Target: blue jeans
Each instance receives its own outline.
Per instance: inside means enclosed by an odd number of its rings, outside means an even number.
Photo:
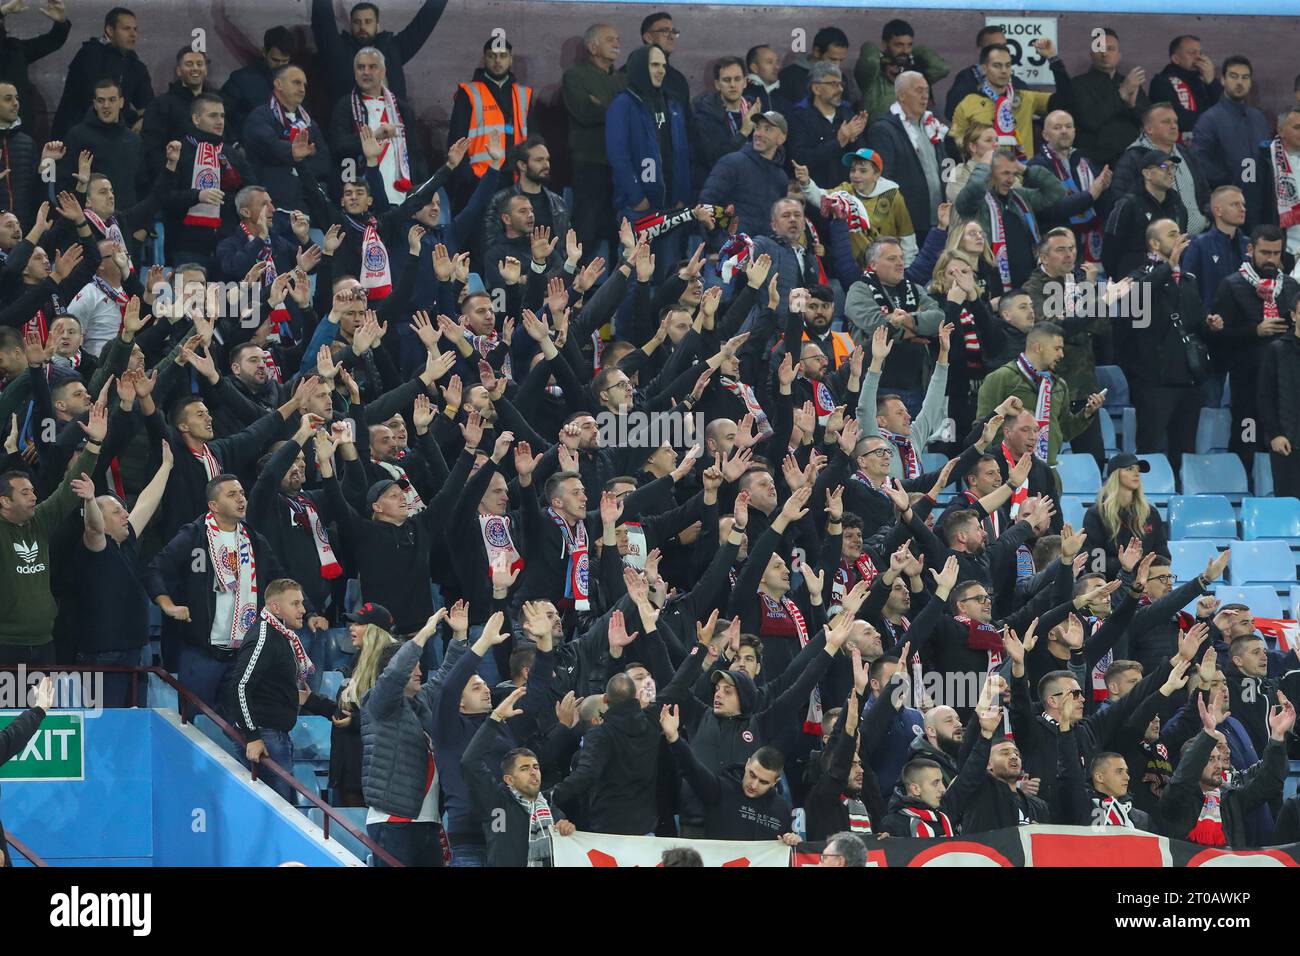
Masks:
[[[223,681],[234,663],[234,657],[229,661],[220,661],[210,656],[205,650],[181,642],[179,649],[179,660],[178,673],[180,682],[211,708],[218,710],[218,698]]]
[[[76,661],[80,664],[99,664],[146,667],[151,665],[152,653],[150,646],[146,644],[141,648],[133,650],[105,651],[93,653],[77,652]],[[134,706],[131,696],[131,675],[123,673],[103,673],[102,707],[123,708]],[[147,679],[146,675],[137,678],[143,704],[144,691]]]
[[[439,837],[440,825],[436,823],[408,823],[382,823],[366,824],[367,833],[376,844],[408,867],[443,867],[442,847]],[[373,861],[374,867],[385,867],[389,865],[376,856]]]
[[[451,846],[452,852],[452,867],[470,867],[479,868],[486,867],[486,845],[481,843],[474,843],[452,842]]]
[[[293,743],[289,733],[281,731],[263,728],[261,732],[261,738],[267,749],[267,756],[284,770],[286,774],[292,774],[294,749]],[[258,779],[264,782],[289,803],[294,803],[294,790],[287,782],[269,770],[264,771],[259,768]],[[245,766],[249,765],[246,759]]]

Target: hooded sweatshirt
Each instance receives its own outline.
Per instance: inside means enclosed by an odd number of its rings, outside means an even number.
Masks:
[[[841,193],[848,196],[858,216],[865,214],[866,223],[849,219],[849,235],[854,258],[864,269],[867,265],[865,257],[870,243],[880,236],[894,236],[900,239],[904,253],[905,264],[910,265],[918,254],[914,225],[898,183],[881,175],[868,196],[863,197],[857,193],[851,182],[845,181],[831,189],[822,189],[812,182],[805,189],[805,196],[811,204],[818,205],[826,193]]]

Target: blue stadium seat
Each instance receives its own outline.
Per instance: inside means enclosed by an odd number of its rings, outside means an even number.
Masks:
[[[1236,521],[1232,507],[1225,497],[1217,495],[1187,496],[1174,495],[1170,500],[1169,509],[1170,540],[1208,539],[1221,546],[1231,547],[1237,536]]]
[[[1193,540],[1169,541],[1171,561],[1171,569],[1179,582],[1190,581],[1204,571],[1208,562],[1218,554],[1219,550],[1212,541],[1191,539]]]
[[[312,715],[299,718],[290,734],[294,747],[295,759],[316,762],[329,760],[331,746],[331,723],[328,718]]]
[[[1096,461],[1091,455],[1081,454],[1077,455],[1058,455],[1057,469],[1062,485],[1062,493],[1068,495],[1082,495],[1093,501],[1101,486],[1101,476]]]
[[[1062,521],[1071,524],[1076,531],[1082,528],[1086,511],[1085,498],[1077,495],[1062,495],[1061,500]]]
[[[1300,619],[1300,585],[1292,585],[1289,590],[1289,595],[1290,599],[1288,607],[1291,619]]]
[[[1231,409],[1202,407],[1199,417],[1195,449],[1196,454],[1227,453],[1231,424]]]
[[[1181,490],[1183,494],[1224,494],[1233,504],[1237,504],[1249,493],[1246,473],[1239,457],[1230,453],[1203,455],[1185,455],[1182,460],[1181,471]]]
[[[1099,385],[1108,391],[1103,408],[1109,413],[1112,429],[1118,422],[1117,449],[1129,453],[1136,453],[1136,413],[1131,403],[1130,390],[1125,375],[1119,366],[1096,366],[1096,373]],[[1110,454],[1111,445],[1107,442],[1107,454]],[[1103,418],[1102,428],[1106,425]]]
[[[922,461],[922,469],[924,473],[941,469],[947,462],[947,457],[941,453],[933,452],[923,452],[921,457]],[[960,480],[959,476],[956,480]]]
[[[1117,444],[1116,431],[1113,419],[1109,414],[1101,414],[1099,419],[1103,441],[1105,456],[1108,458],[1118,452],[1119,448]]]
[[[329,831],[330,841],[337,840],[341,847],[353,855],[361,862],[367,862],[371,852],[354,836],[344,828],[332,822]],[[339,807],[334,809],[339,815],[347,817],[358,829],[365,833],[365,819],[368,808]],[[323,828],[324,820],[324,813],[320,808],[313,806],[307,810],[307,818],[313,823]]]
[[[1229,567],[1229,575],[1233,586],[1251,583],[1269,584],[1275,587],[1288,587],[1296,581],[1296,571],[1295,560],[1288,544],[1280,540],[1241,541],[1233,549]]]
[[[331,670],[322,673],[320,687],[318,693],[324,696],[332,699],[336,698],[344,678],[342,671]]]
[[[1270,454],[1257,452],[1254,457],[1252,473],[1252,482],[1255,495],[1261,497],[1270,497],[1274,495],[1274,485]]]
[[[1281,618],[1283,614],[1283,603],[1275,589],[1266,585],[1248,585],[1244,586],[1220,585],[1215,591],[1215,597],[1224,604],[1240,603],[1248,606],[1254,616],[1268,618]]]
[[[314,764],[295,762],[292,768],[292,776],[310,793],[318,798],[322,797],[317,775]],[[295,791],[294,798],[296,804],[303,807],[314,806]]]
[[[1288,497],[1277,498],[1257,497],[1247,497],[1242,504],[1243,540],[1278,539],[1286,540],[1290,546],[1300,545],[1300,500]]]
[[[1095,367],[1096,377],[1101,388],[1107,389],[1107,394],[1103,408],[1120,408],[1132,405],[1129,387],[1126,377],[1121,367],[1113,365],[1099,365]]]
[[[1288,762],[1289,770],[1288,774],[1284,782],[1283,801],[1295,795],[1300,787],[1300,760],[1292,760]]]
[[[1166,505],[1176,490],[1173,470],[1166,456],[1161,453],[1138,455],[1139,460],[1146,460],[1151,466],[1151,471],[1142,477],[1143,493],[1148,500],[1157,505]]]

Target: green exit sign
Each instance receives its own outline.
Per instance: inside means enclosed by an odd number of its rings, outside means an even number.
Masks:
[[[82,781],[85,775],[85,731],[83,714],[78,713],[51,713],[46,715],[36,732],[21,752],[0,767],[0,781]],[[0,712],[0,730],[11,723],[23,712],[19,711]]]

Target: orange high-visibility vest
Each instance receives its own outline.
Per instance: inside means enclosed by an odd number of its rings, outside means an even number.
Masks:
[[[851,338],[846,333],[833,331],[831,333],[833,353],[831,357],[831,367],[837,369],[848,359],[854,348]],[[805,330],[802,336],[802,341],[806,342],[811,339]]]
[[[500,108],[487,83],[477,81],[459,85],[466,94],[471,105],[471,115],[467,138],[469,142],[468,157],[475,176],[480,178],[491,165],[489,150],[494,146],[504,154],[510,146],[518,144],[527,138],[527,119],[533,93],[533,88],[516,83],[512,86],[513,124],[507,124]]]

